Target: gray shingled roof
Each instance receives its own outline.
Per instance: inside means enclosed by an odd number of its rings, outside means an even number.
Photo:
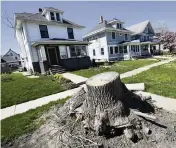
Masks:
[[[49,23],[51,22],[47,20],[41,13],[37,13],[35,14],[23,12],[24,13],[15,13],[16,19],[19,19],[29,21],[37,21]],[[63,18],[63,23],[59,22],[53,22],[53,21],[50,23],[54,24],[52,23],[63,24],[68,24],[73,25],[77,27],[85,27],[80,25],[79,25],[75,23],[74,23],[71,21],[64,19]]]
[[[98,24],[89,31],[86,33],[86,35],[98,30],[103,29],[101,28],[110,29],[114,29],[116,28],[112,27],[112,25],[107,23],[107,21],[103,21],[103,23],[100,23]],[[130,31],[124,28],[121,29],[123,30]],[[112,20],[111,19],[111,21],[112,21]]]
[[[89,31],[85,34],[88,34],[98,30],[102,28],[114,28],[112,26],[108,24],[104,21],[102,22],[104,23],[100,23],[98,24]]]
[[[44,9],[47,9],[55,11],[62,11],[62,12],[64,11],[51,7],[44,7]]]

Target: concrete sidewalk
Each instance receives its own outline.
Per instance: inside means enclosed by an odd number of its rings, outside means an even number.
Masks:
[[[61,75],[65,78],[70,80],[74,83],[78,85],[84,84],[85,82],[88,78],[80,76],[75,74],[69,73],[64,73]]]
[[[71,96],[75,93],[80,89],[83,87],[85,87],[85,85],[84,85],[80,86],[80,87],[69,90],[55,94],[43,97],[35,100],[31,100],[31,101],[15,105],[5,108],[1,109],[1,120],[14,115],[17,114],[19,114],[27,111],[31,109],[35,109],[37,107],[47,104],[52,101],[57,101],[55,100],[66,98],[67,96]]]
[[[123,78],[130,77],[137,74],[150,69],[151,68],[161,65],[168,63],[172,61],[176,60],[176,58],[170,58],[170,59],[162,61],[149,65],[136,69],[133,70],[122,74],[120,76],[121,80]]]
[[[160,108],[162,108],[168,111],[176,113],[176,99],[172,98],[168,98],[168,97],[161,96],[154,94],[146,92],[144,92],[140,91],[141,94],[144,95],[151,96],[154,106],[155,105]]]

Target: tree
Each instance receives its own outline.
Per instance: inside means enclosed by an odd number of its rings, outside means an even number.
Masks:
[[[166,31],[168,32],[164,32],[160,34],[159,39],[159,40],[165,49],[169,49],[170,53],[171,52],[176,48],[176,32],[172,32]]]
[[[3,11],[2,14],[1,18],[3,19],[1,19],[3,24],[4,24],[8,27],[13,29],[14,28],[14,24],[13,23],[14,19],[9,16],[6,11]]]

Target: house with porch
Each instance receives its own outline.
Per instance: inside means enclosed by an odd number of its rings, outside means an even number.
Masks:
[[[75,23],[64,18],[64,11],[55,8],[49,7],[42,8],[44,9],[39,8],[39,13],[15,13],[15,35],[21,49],[21,55],[24,67],[29,71],[42,73],[43,75],[47,71],[52,69],[56,72],[62,72],[65,70],[63,69],[70,70],[85,68],[88,68],[91,63],[90,59],[87,53],[87,45],[90,44],[86,41],[79,40],[79,32],[85,27]]]
[[[134,57],[149,56],[151,55],[155,44],[159,44],[153,40],[154,32],[152,27],[150,21],[145,21],[127,28],[124,27],[124,22],[120,20],[115,18],[109,21],[103,20],[103,18],[101,15],[99,24],[98,24],[92,29],[83,36],[83,41],[87,41],[92,43],[88,45],[88,52],[91,59],[95,59],[97,61],[103,61],[124,60],[128,60]]]
[[[160,45],[159,44],[159,41],[155,39],[155,33],[153,28],[149,20],[147,20],[131,26],[126,28],[134,33],[131,36],[131,42],[129,43],[124,43],[130,46],[131,56],[151,56],[153,53],[155,49],[156,51],[156,46]]]
[[[129,48],[125,45],[124,45],[120,43],[126,42],[130,42],[131,40],[131,35],[133,32],[124,28],[124,22],[120,20],[115,18],[111,20],[103,20],[103,18],[101,15],[99,23],[83,36],[83,40],[92,43],[88,45],[88,52],[91,59],[95,59],[97,61],[108,61],[117,60],[130,59],[129,52]]]

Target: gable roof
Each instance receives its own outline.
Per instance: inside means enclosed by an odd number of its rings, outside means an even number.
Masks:
[[[133,25],[129,27],[126,28],[134,33],[133,34],[133,35],[138,34],[139,34],[143,33],[145,29],[148,24],[152,27],[149,20],[145,21],[144,21],[137,24]],[[152,30],[154,33],[153,29]]]
[[[124,28],[120,29],[115,29],[117,28],[112,27],[111,23],[110,25],[105,19],[103,22],[98,24],[89,31],[83,36],[83,38],[89,36],[93,34],[96,34],[96,32],[100,32],[101,29],[101,31],[108,30],[114,30],[115,31],[116,30],[121,31],[132,32]]]
[[[2,56],[5,56],[11,51],[19,56],[21,55],[17,53],[11,49],[9,49],[7,53],[4,55]]]
[[[84,28],[84,26],[82,26],[72,22],[72,21],[67,20],[63,18],[63,22],[58,22],[48,21],[41,13],[37,13],[33,14],[34,13],[28,13],[25,12],[21,13],[15,13],[15,18],[20,20],[31,21],[35,21],[48,23],[55,24],[65,24],[70,25],[75,27]]]

